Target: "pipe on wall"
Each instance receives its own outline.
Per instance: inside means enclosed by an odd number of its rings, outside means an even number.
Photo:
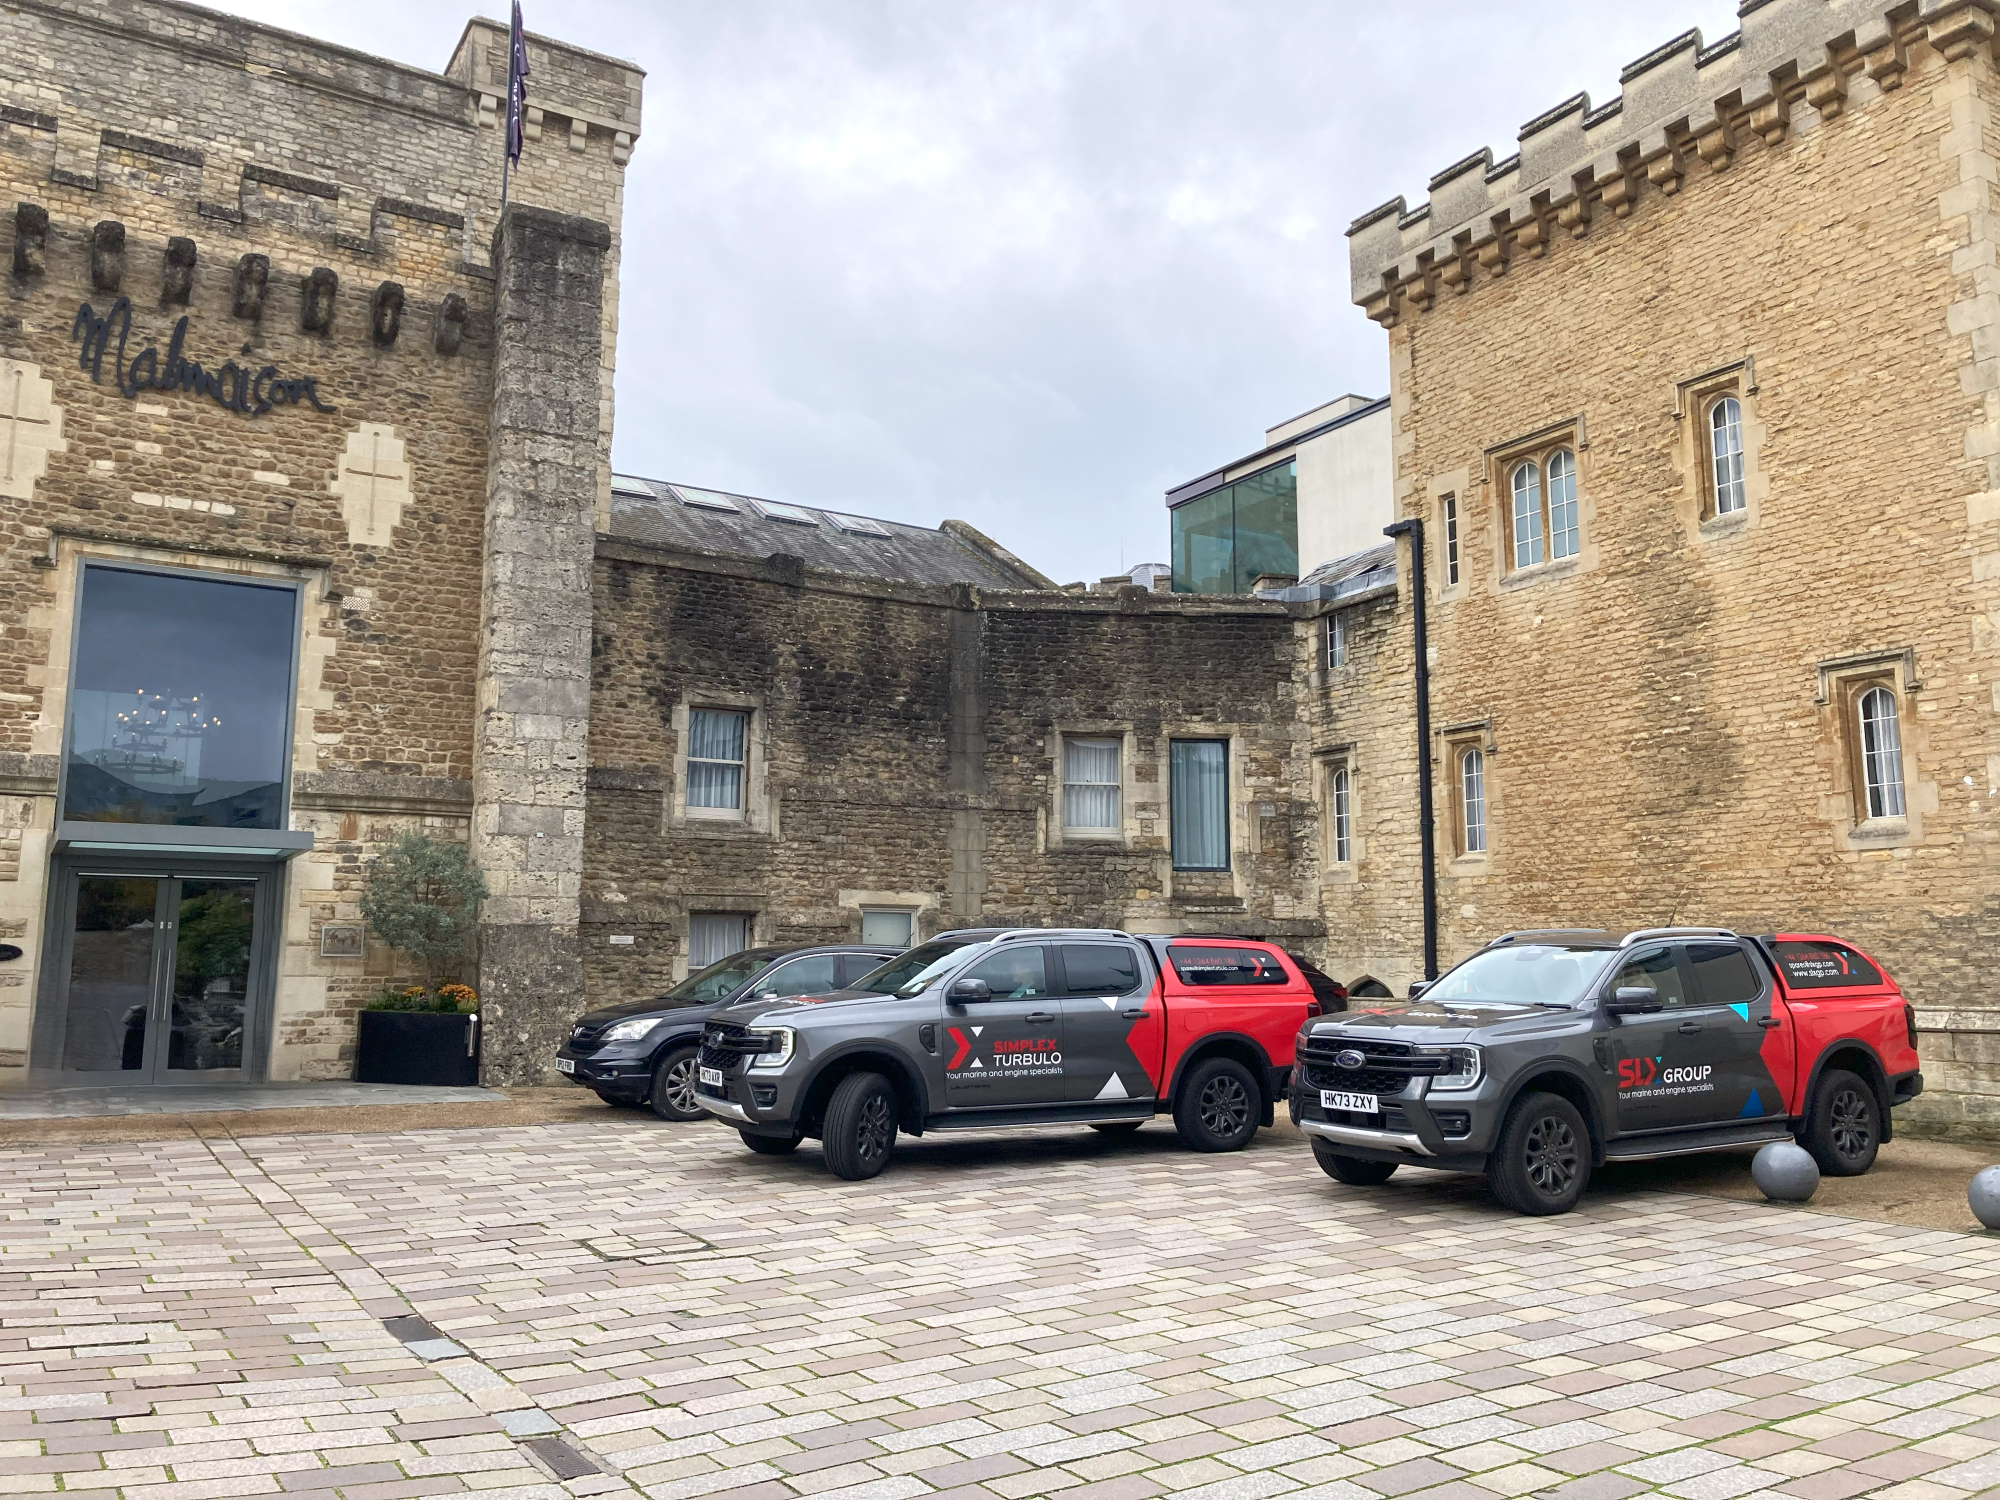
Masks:
[[[1384,528],[1384,535],[1394,538],[1408,537],[1410,545],[1412,598],[1414,607],[1413,646],[1415,661],[1416,727],[1420,835],[1424,980],[1434,980],[1438,973],[1438,926],[1433,775],[1430,740],[1430,700],[1423,523],[1419,517],[1401,519]]]

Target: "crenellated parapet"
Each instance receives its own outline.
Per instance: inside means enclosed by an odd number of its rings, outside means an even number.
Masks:
[[[1709,45],[1692,29],[1626,66],[1620,95],[1601,106],[1579,93],[1522,126],[1515,153],[1497,162],[1488,148],[1461,159],[1430,179],[1428,200],[1412,209],[1401,195],[1357,218],[1349,228],[1352,299],[1385,328],[1449,292],[1465,293],[1478,278],[1504,276],[1514,259],[1542,257],[1556,239],[1586,236],[1603,217],[1627,218],[1646,194],[1674,195],[1692,171],[1725,171],[1745,141],[1783,142],[1801,105],[1824,120],[1841,114],[1858,79],[1883,93],[1901,86],[1913,47],[1928,46],[1948,60],[1995,48],[1997,0],[1935,0],[1887,5],[1880,0],[1742,0],[1739,30]]]

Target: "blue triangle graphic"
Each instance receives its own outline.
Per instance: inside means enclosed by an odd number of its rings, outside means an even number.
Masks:
[[[1749,1012],[1750,1008],[1748,1004],[1732,1004],[1728,1007],[1733,1011],[1743,1020],[1747,1022],[1750,1018]]]
[[[1753,1088],[1745,1105],[1739,1116],[1746,1119],[1761,1118],[1764,1113],[1758,1092]]]

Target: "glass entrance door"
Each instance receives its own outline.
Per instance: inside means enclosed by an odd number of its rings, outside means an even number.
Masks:
[[[260,954],[259,878],[76,872],[70,875],[60,1069],[72,1079],[150,1083],[239,1080],[245,1077],[257,1012],[253,1001]]]

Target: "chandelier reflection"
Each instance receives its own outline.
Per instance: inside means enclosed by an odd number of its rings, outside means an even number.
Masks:
[[[221,728],[222,720],[202,703],[200,694],[184,697],[171,693],[152,692],[143,687],[136,689],[129,706],[117,711],[110,745],[92,757],[104,769],[138,776],[179,777],[187,767],[187,755],[209,734]]]

